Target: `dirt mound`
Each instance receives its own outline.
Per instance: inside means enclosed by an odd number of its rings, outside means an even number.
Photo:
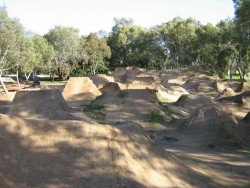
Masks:
[[[63,91],[63,96],[69,105],[73,107],[81,107],[81,106],[89,104],[92,101],[98,96],[102,94],[101,93],[95,85],[88,77],[70,77]]]
[[[212,100],[208,96],[197,94],[190,94],[188,95],[182,95],[177,102],[174,103],[175,106],[178,106],[184,108],[187,112],[191,113],[192,112],[197,108],[205,105],[209,105],[213,104]]]
[[[36,91],[19,91],[17,92],[13,101],[7,113],[7,114],[28,119],[47,119],[56,120],[77,119],[77,118],[70,114],[71,109],[68,106],[59,90],[38,90]]]
[[[0,92],[0,105],[3,105],[10,104],[13,100],[16,93],[17,92],[10,92],[6,93]]]
[[[155,89],[156,87],[155,83],[155,79],[152,77],[136,77],[130,84],[129,82],[127,89],[148,89],[146,88],[151,89]]]
[[[104,94],[91,104],[91,105],[96,106],[103,106],[102,113],[106,115],[101,120],[105,122],[112,123],[114,123],[124,121],[142,120],[146,120],[149,118],[149,114],[153,111],[156,110],[160,110],[160,105],[159,105],[155,90],[143,89],[134,89],[132,90],[124,90],[112,92],[109,92]]]
[[[180,97],[180,96],[189,94],[183,87],[179,86],[173,86],[166,88],[161,85],[161,83],[157,83],[156,87],[157,95],[158,99],[162,102],[172,103],[177,101]]]
[[[182,85],[188,92],[193,93],[210,94],[214,94],[214,93],[218,95],[217,88],[216,89],[217,85],[216,87],[217,80],[213,80],[215,79],[209,77],[205,75],[199,75],[199,76],[189,79],[186,83]]]
[[[221,107],[217,105],[209,105],[203,106],[198,108],[187,121],[185,126],[184,131],[187,136],[191,137],[190,140],[185,140],[185,142],[193,142],[191,143],[199,142],[195,144],[206,146],[210,146],[229,145],[237,146],[241,141],[241,137],[238,133],[238,122],[236,117],[230,110]]]
[[[114,82],[110,82],[108,83],[101,89],[99,90],[103,93],[109,92],[112,91],[110,92],[115,91],[120,91],[121,89],[118,83]]]
[[[171,154],[155,146],[144,132],[140,125],[133,123],[123,123],[116,126],[104,125],[94,123],[77,121],[46,121],[42,122],[36,121],[29,121],[14,117],[0,114],[0,148],[1,152],[0,159],[0,178],[2,187],[105,187],[194,187],[192,186],[202,184],[203,178],[197,174],[193,177],[191,182],[187,177],[192,172],[188,167],[184,165],[175,157]]]
[[[130,83],[137,77],[138,71],[139,69],[135,67],[117,67],[114,72],[114,80],[115,82],[126,83]]]
[[[216,100],[225,104],[233,104],[244,107],[250,108],[250,91],[246,91],[242,93],[237,95],[227,97],[223,97]]]
[[[234,89],[229,88],[225,88],[216,98],[216,99],[225,97],[234,96],[235,94],[236,93],[232,90]]]
[[[233,80],[229,80],[225,81],[217,80],[217,87],[219,91],[223,91],[226,88],[230,88],[235,92],[240,92],[249,91],[250,89],[250,84],[246,82],[239,81]]]
[[[114,82],[114,78],[112,76],[108,76],[105,74],[97,74],[93,75],[89,75],[90,80],[91,79],[98,89],[99,89],[103,88],[106,84],[110,82]]]

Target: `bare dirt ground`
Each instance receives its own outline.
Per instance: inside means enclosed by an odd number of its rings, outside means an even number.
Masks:
[[[117,68],[113,76],[97,75],[88,77],[72,78],[64,88],[53,88],[46,87],[36,91],[19,91],[15,94],[10,95],[0,94],[0,187],[164,187],[231,187],[250,187],[250,138],[249,115],[250,107],[249,84],[236,81],[223,81],[216,77],[211,77],[199,67],[194,67],[176,70],[161,71],[141,69],[135,67]]]

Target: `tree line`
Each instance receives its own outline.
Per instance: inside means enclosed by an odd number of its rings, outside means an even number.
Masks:
[[[69,76],[80,76],[88,74],[106,73],[116,67],[135,66],[152,69],[157,69],[161,70],[178,68],[193,65],[201,65],[212,74],[218,74],[221,78],[228,74],[230,75],[237,70],[243,80],[249,69],[250,13],[250,1],[242,0],[233,0],[235,8],[235,17],[231,19],[222,20],[215,26],[209,23],[205,25],[192,18],[184,19],[177,17],[172,20],[148,29],[134,24],[132,19],[118,18],[113,19],[115,23],[110,33],[100,32],[80,36],[78,28],[60,26],[56,26],[43,36],[25,32],[24,28],[18,19],[9,17],[6,8],[0,8],[0,81],[2,80],[1,75],[9,73],[23,74],[27,80],[38,73],[49,74],[53,82],[55,76],[65,79]]]

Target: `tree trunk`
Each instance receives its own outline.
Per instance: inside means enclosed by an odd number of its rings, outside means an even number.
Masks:
[[[8,93],[8,90],[5,85],[2,79],[2,75],[0,73],[0,82],[3,88],[5,93]]]
[[[237,66],[237,69],[239,73],[241,81],[242,79],[243,81],[243,77],[242,72],[239,66]]]
[[[26,82],[28,82],[30,77],[31,73],[28,74],[28,76],[26,72],[25,74]]]
[[[18,86],[20,87],[19,76],[19,72],[17,68],[16,74],[16,78]]]

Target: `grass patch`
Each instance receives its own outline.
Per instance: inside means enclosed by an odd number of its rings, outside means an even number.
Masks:
[[[119,92],[118,97],[123,98],[124,98],[128,95],[128,91],[122,90],[120,91]]]
[[[87,106],[84,110],[86,113],[87,111],[88,116],[92,119],[95,119],[100,120],[104,119],[105,115],[105,113],[101,110],[104,109],[104,105],[97,104],[91,103],[91,104]]]
[[[149,121],[148,119],[149,122],[158,123],[163,123],[164,122],[164,118],[162,114],[161,116],[161,112],[159,110],[156,110],[152,111],[149,115]]]

